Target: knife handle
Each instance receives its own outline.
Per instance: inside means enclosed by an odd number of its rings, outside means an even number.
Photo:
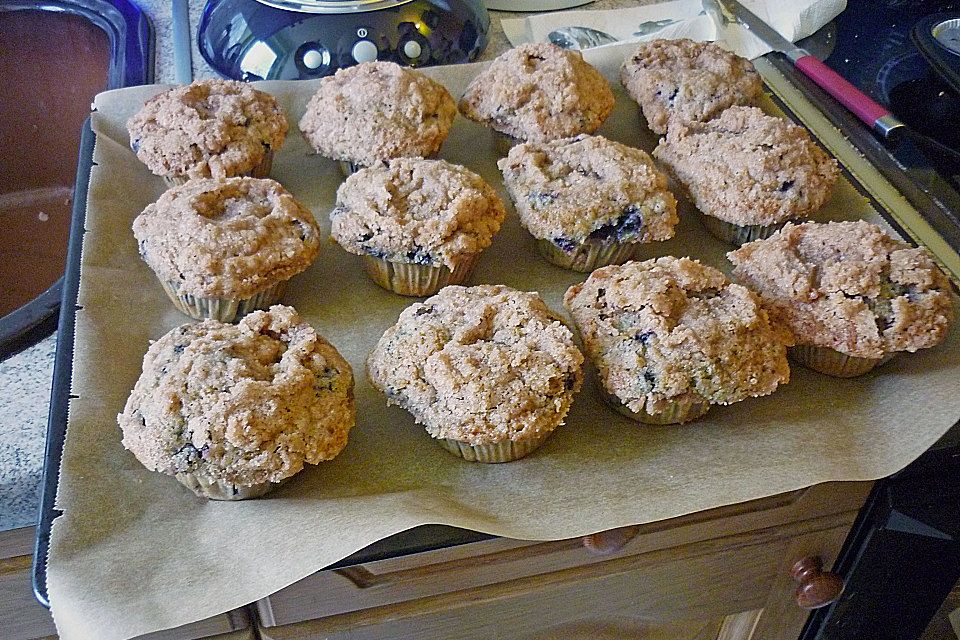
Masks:
[[[828,66],[812,55],[806,55],[799,58],[795,61],[796,67],[809,78],[841,103],[852,112],[863,122],[885,138],[889,136],[891,132],[903,125],[890,111],[873,100]]]

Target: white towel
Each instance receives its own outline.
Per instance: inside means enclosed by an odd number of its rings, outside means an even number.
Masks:
[[[502,19],[502,24],[508,39],[515,46],[524,42],[555,41],[566,38],[579,41],[583,48],[620,42],[641,41],[657,38],[687,38],[698,41],[717,41],[741,56],[751,59],[769,53],[771,49],[747,29],[738,24],[717,25],[704,10],[701,0],[676,0],[670,2],[631,8],[607,10],[566,11],[519,18]],[[792,42],[811,35],[847,8],[845,0],[740,0],[745,6]]]

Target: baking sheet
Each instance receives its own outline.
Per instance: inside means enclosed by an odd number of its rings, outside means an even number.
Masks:
[[[790,383],[769,397],[711,409],[705,417],[685,427],[639,427],[601,404],[591,372],[565,424],[529,458],[503,465],[472,464],[445,453],[402,409],[390,408],[365,379],[363,358],[411,300],[382,291],[365,277],[358,258],[328,244],[313,267],[293,280],[284,301],[294,306],[349,359],[355,370],[358,421],[345,451],[333,461],[306,470],[268,497],[237,503],[209,502],[195,497],[172,478],[147,471],[121,446],[116,417],[138,376],[148,342],[189,319],[173,309],[149,268],[140,261],[130,228],[133,218],[164,191],[162,181],[148,173],[129,149],[124,121],[162,87],[138,87],[100,94],[92,123],[97,136],[83,251],[70,414],[56,506],[65,512],[53,525],[48,566],[48,584],[53,613],[61,638],[125,638],[201,619],[257,600],[382,538],[420,524],[446,524],[519,539],[563,539],[615,527],[658,520],[789,491],[825,481],[876,479],[901,469],[931,445],[960,418],[958,330],[941,347],[898,358],[871,376],[841,381],[794,366]],[[312,155],[295,128],[316,82],[268,82],[258,85],[279,98],[291,123],[291,135],[275,162],[273,174],[315,213],[325,230],[341,177],[335,162]],[[559,312],[564,290],[585,276],[555,268],[537,256],[533,241],[512,214],[479,263],[471,283],[500,283],[540,293]],[[618,99],[615,111],[599,133],[651,151],[655,143],[615,77],[629,46],[604,48],[585,54],[611,81]],[[440,156],[476,170],[498,189],[502,187],[489,131],[460,117]],[[724,244],[705,233],[690,205],[681,204],[681,224],[673,241],[645,246],[641,258],[686,254],[728,271]],[[850,184],[842,180],[821,218],[882,220]],[[458,96],[482,64],[425,70]]]

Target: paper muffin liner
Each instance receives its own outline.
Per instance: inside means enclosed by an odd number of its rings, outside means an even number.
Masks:
[[[178,481],[199,496],[213,500],[228,501],[235,501],[256,498],[264,495],[285,483],[288,478],[277,482],[264,482],[248,486],[240,485],[194,473],[179,473],[174,475]]]
[[[399,262],[391,262],[385,259],[368,256],[364,256],[365,269],[370,278],[377,284],[385,289],[401,295],[419,297],[433,295],[447,285],[463,284],[470,276],[478,260],[480,253],[468,256],[452,270],[445,266],[438,267]]]
[[[635,244],[589,238],[568,253],[549,240],[537,239],[537,246],[539,253],[551,263],[566,269],[584,273],[590,272],[600,267],[615,264],[622,264],[632,258],[636,248]]]
[[[781,229],[787,221],[769,225],[738,225],[721,220],[713,216],[701,213],[701,218],[704,225],[711,234],[723,241],[728,242],[738,247],[756,240],[769,238]]]
[[[892,353],[880,358],[867,358],[852,356],[830,348],[811,345],[796,345],[788,349],[788,353],[793,360],[818,372],[837,377],[848,378],[862,375],[893,358]]]
[[[696,399],[689,397],[672,402],[664,412],[653,414],[647,412],[645,408],[638,412],[632,410],[623,403],[618,396],[612,394],[601,388],[600,392],[603,400],[620,414],[644,424],[661,425],[681,424],[692,421],[704,415],[711,406],[709,402],[701,398]]]
[[[241,299],[222,297],[202,297],[178,292],[180,286],[178,282],[161,280],[161,285],[178,310],[187,315],[198,320],[213,319],[225,322],[231,322],[259,309],[265,310],[279,301],[285,290],[287,281],[283,281],[269,288],[250,297]]]
[[[436,439],[439,445],[449,452],[468,461],[486,463],[504,463],[519,459],[529,454],[542,445],[552,431],[545,431],[537,434],[533,437],[517,441],[508,440],[503,442],[479,445],[472,445],[466,442],[453,439]]]
[[[256,178],[267,178],[271,172],[275,153],[272,148],[267,151],[259,164],[249,171],[240,175]]]
[[[256,178],[268,178],[272,168],[274,156],[274,152],[271,148],[265,154],[260,163],[247,172],[238,175],[241,176]],[[191,179],[189,176],[163,176],[164,181],[168,187],[171,187],[183,185]]]

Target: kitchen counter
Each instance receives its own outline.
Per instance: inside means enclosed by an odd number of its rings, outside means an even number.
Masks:
[[[0,363],[0,485],[0,531],[36,525],[39,501],[46,427],[56,339],[54,334],[34,346]],[[155,78],[158,83],[172,83],[174,78],[171,15],[170,0],[135,0],[151,18],[155,32]],[[480,59],[491,59],[510,47],[499,21],[504,17],[531,15],[503,12],[491,12],[490,41]],[[656,0],[598,0],[585,7],[594,10],[653,4]],[[215,73],[203,60],[194,43],[192,59],[195,77],[215,77]],[[196,32],[205,0],[190,0],[191,14],[191,32]]]

